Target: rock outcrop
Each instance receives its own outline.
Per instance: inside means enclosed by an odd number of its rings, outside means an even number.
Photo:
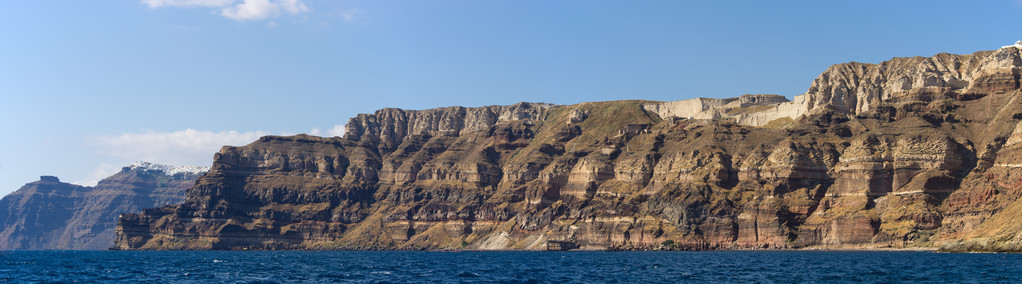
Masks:
[[[1022,136],[1019,68],[1022,64],[1018,47],[965,55],[939,54],[930,58],[897,58],[878,64],[846,63],[830,67],[793,101],[770,95],[749,95],[731,99],[698,99],[675,102],[625,101],[585,103],[567,106],[529,103],[475,108],[452,107],[418,111],[387,109],[350,119],[345,137],[269,136],[242,147],[224,147],[215,157],[213,169],[198,180],[183,203],[122,215],[118,225],[116,249],[545,249],[547,244],[588,249],[889,248],[915,247],[972,250],[1022,250],[1022,226],[1013,220],[1022,213]]]
[[[880,103],[899,100],[911,95],[920,95],[920,90],[931,90],[937,92],[953,92],[962,99],[966,100],[991,92],[1003,92],[1018,89],[1020,73],[1018,66],[1022,65],[1022,55],[1018,46],[1008,46],[997,50],[977,52],[971,55],[958,55],[943,53],[928,58],[922,57],[896,58],[877,64],[852,62],[832,66],[814,80],[805,94],[797,96],[791,101],[777,95],[749,95],[728,99],[713,99],[699,98],[680,101],[652,103],[643,106],[648,110],[655,112],[663,118],[674,117],[705,119],[729,118],[742,125],[763,126],[778,119],[796,119],[809,113],[816,114],[828,111],[844,114],[856,115],[873,110]]]
[[[139,212],[144,208],[180,203],[184,198],[185,190],[193,185],[195,179],[206,169],[195,167],[171,167],[146,163],[137,163],[122,169],[119,173],[102,180],[93,188],[61,182],[57,177],[45,176],[0,199],[0,250],[26,250],[109,249],[114,243],[116,221],[120,213]]]
[[[784,118],[795,119],[805,114],[808,109],[806,95],[796,96],[794,101],[790,101],[785,97],[777,95],[744,95],[736,98],[720,99],[697,98],[679,101],[650,103],[642,105],[645,110],[657,113],[661,118],[669,118],[674,117],[692,119],[730,119],[742,125],[757,126],[763,126],[773,121]]]

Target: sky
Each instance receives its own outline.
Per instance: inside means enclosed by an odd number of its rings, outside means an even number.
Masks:
[[[342,135],[345,122],[353,116],[386,107],[421,109],[448,106],[506,105],[522,101],[563,104],[630,99],[669,101],[699,97],[724,98],[750,93],[792,96],[804,93],[813,79],[830,65],[852,61],[876,63],[895,57],[934,55],[943,52],[962,54],[995,49],[1022,39],[1022,1],[595,1],[448,0],[380,1],[314,0],[153,0],[35,1],[0,1],[0,183],[1,196],[45,175],[54,175],[66,182],[90,185],[136,161],[178,165],[209,166],[221,145],[244,146],[261,136],[305,133],[323,136]]]

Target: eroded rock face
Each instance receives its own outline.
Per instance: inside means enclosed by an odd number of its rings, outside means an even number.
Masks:
[[[679,101],[650,103],[642,105],[644,109],[656,113],[663,118],[676,117],[694,119],[720,119],[724,118],[731,119],[742,125],[761,126],[780,118],[797,118],[805,113],[807,109],[805,96],[797,96],[793,102],[784,97],[777,95],[744,95],[736,98],[718,99],[698,98]]]
[[[457,136],[465,133],[485,131],[498,122],[525,120],[533,120],[541,117],[554,105],[541,103],[521,103],[509,106],[489,106],[476,108],[450,107],[416,111],[390,108],[380,110],[373,114],[361,114],[350,120],[345,129],[345,137],[361,140],[378,140],[385,151],[391,151],[407,137],[414,135],[445,136]]]
[[[920,57],[896,58],[877,64],[853,62],[833,65],[814,80],[805,94],[797,96],[791,101],[777,95],[745,95],[737,98],[721,99],[696,98],[688,100],[647,104],[643,107],[665,118],[674,117],[705,119],[730,118],[741,125],[762,126],[779,119],[796,119],[804,115],[832,111],[842,114],[856,115],[873,110],[880,103],[905,99],[916,100],[910,96],[921,94],[917,90],[930,89],[941,91],[954,90],[963,100],[990,93],[1002,93],[1018,89],[1020,74],[1018,67],[1022,65],[1022,54],[1017,47],[1007,47],[993,51],[983,51],[968,55],[958,55],[942,53],[929,58]]]
[[[39,181],[28,184],[0,200],[0,250],[53,250],[82,249],[97,250],[110,248],[114,243],[116,220],[121,213],[139,212],[144,208],[179,203],[184,199],[185,191],[201,173],[192,171],[169,173],[161,169],[154,169],[152,164],[141,166],[135,165],[123,168],[121,172],[102,180],[94,187],[86,187],[60,182],[57,177],[43,176]]]
[[[830,109],[847,114],[859,114],[873,109],[878,102],[893,100],[911,94],[913,90],[928,88],[948,88],[958,90],[965,90],[961,94],[993,92],[995,93],[1016,90],[1019,86],[1018,68],[1022,63],[1022,57],[1018,48],[1011,47],[990,51],[977,52],[971,55],[958,55],[943,53],[930,57],[895,58],[879,64],[851,63],[834,65],[815,79],[807,92],[809,111],[816,111]]]
[[[244,147],[226,147],[217,154],[213,168],[189,190],[186,202],[124,215],[118,223],[117,249],[544,249],[548,241],[568,242],[590,249],[670,249],[948,247],[1015,248],[1022,240],[1016,237],[1022,227],[1008,221],[1022,212],[1021,133],[1022,104],[1017,80],[1018,48],[966,55],[940,54],[931,58],[898,58],[879,64],[836,64],[814,81],[808,93],[793,100],[761,95],[719,100],[696,99],[697,104],[624,101],[557,106],[530,103],[476,108],[451,107],[419,111],[385,109],[350,120],[345,137],[324,138],[309,136],[265,137]]]

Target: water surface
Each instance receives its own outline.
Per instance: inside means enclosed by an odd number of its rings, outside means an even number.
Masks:
[[[298,251],[276,252],[156,252],[113,251],[0,251],[0,281],[28,282],[111,282],[131,281],[203,283],[374,282],[449,282],[556,283],[575,282],[594,283],[739,282],[778,283],[801,282],[889,282],[1022,283],[1022,254],[953,254],[922,252],[836,252],[790,251],[692,252],[312,252]]]

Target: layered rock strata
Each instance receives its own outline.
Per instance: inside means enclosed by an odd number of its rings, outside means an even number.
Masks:
[[[171,167],[146,163],[138,163],[124,168],[120,172],[102,180],[94,188],[61,182],[57,177],[44,176],[38,181],[30,183],[0,200],[0,250],[48,250],[109,249],[114,243],[115,229],[120,213],[139,212],[144,208],[173,204],[183,201],[186,189],[192,186],[195,180],[206,169],[195,167]]]
[[[732,99],[698,99],[678,102],[618,101],[559,106],[532,103],[474,108],[451,107],[419,111],[388,109],[350,119],[345,137],[269,136],[242,147],[224,147],[215,157],[213,169],[190,189],[185,203],[144,210],[141,214],[126,214],[119,219],[116,249],[544,249],[548,243],[569,244],[586,249],[675,249],[943,247],[947,249],[1019,250],[1022,228],[1013,221],[1022,209],[1021,155],[1019,70],[1022,60],[1018,47],[966,55],[939,54],[929,58],[897,58],[878,64],[849,63],[832,66],[814,81],[807,92],[790,102],[780,96],[750,95]]]

